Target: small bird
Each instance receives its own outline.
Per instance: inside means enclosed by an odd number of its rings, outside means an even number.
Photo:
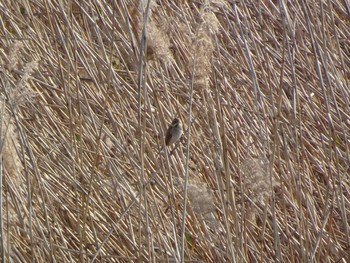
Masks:
[[[182,127],[181,127],[179,119],[175,118],[172,122],[167,131],[165,139],[166,146],[168,146],[176,142],[181,138],[182,134]]]

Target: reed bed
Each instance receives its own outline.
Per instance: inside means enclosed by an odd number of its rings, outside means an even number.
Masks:
[[[350,246],[350,7],[346,0],[252,1],[184,1],[33,0],[13,1],[5,0],[0,3],[1,142],[1,239],[2,262],[338,262],[350,262]],[[170,147],[165,147],[164,137],[167,127],[175,117],[180,118],[184,131],[181,141]]]

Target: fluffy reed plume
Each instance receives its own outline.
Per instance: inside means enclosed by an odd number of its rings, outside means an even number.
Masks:
[[[209,79],[210,73],[212,69],[212,62],[213,54],[215,47],[216,36],[219,32],[219,23],[213,11],[213,8],[209,1],[207,4],[203,5],[199,13],[199,22],[195,29],[197,31],[193,37],[193,42],[191,46],[193,47],[192,52],[194,59],[195,67],[195,71],[194,84],[195,90],[209,87]],[[190,63],[189,67],[193,66]]]
[[[246,207],[246,211],[249,219],[255,219],[255,215],[258,211],[257,206],[266,206],[272,194],[274,186],[278,185],[274,175],[272,175],[270,169],[269,165],[269,161],[265,157],[255,158],[250,157],[243,162],[241,167],[243,176],[244,188],[249,200]]]
[[[22,182],[20,177],[23,176],[24,168],[21,160],[20,155],[22,151],[20,142],[18,136],[18,132],[14,123],[13,119],[10,118],[10,114],[8,112],[4,112],[1,119],[2,123],[2,127],[3,129],[1,134],[3,135],[2,140],[4,142],[2,152],[2,161],[4,170],[6,177],[6,182],[11,184],[12,186],[16,188],[20,187]]]
[[[188,186],[188,199],[190,203],[192,209],[194,213],[194,215],[198,216],[198,221],[202,217],[207,225],[213,229],[216,225],[215,218],[212,214],[215,213],[215,206],[214,202],[215,202],[213,194],[210,188],[205,183],[201,182],[198,178],[195,177],[190,179]],[[184,190],[180,187],[184,184],[180,179],[181,183],[178,183],[178,188],[180,192]]]
[[[163,18],[159,18],[160,21],[156,21],[151,15],[150,21],[147,27],[147,40],[148,48],[147,46],[148,58],[150,60],[154,60],[159,61],[167,65],[173,62],[173,57],[171,51],[171,46],[169,37],[167,32],[171,32],[171,22],[170,22]]]

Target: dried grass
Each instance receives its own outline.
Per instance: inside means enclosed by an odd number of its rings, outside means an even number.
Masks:
[[[182,262],[349,262],[350,246],[350,137],[350,46],[349,7],[341,0],[327,1],[153,1],[148,9],[144,1],[43,1],[27,0],[0,2],[0,60],[2,115],[1,137],[2,161],[1,214],[2,262]],[[183,139],[173,150],[160,151],[167,126],[175,116],[180,118],[185,129]]]

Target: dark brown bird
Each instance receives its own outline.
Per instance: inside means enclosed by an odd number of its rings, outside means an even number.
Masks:
[[[166,145],[168,146],[176,142],[181,138],[182,134],[182,127],[181,127],[179,119],[175,118],[172,122],[168,129],[166,134],[165,141]]]

